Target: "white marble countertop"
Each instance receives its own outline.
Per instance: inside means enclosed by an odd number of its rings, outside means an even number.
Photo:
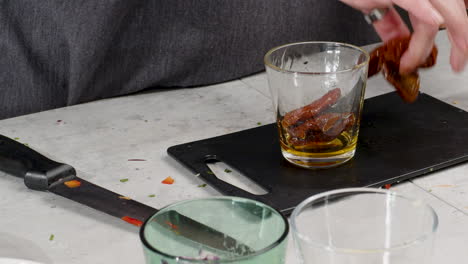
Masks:
[[[0,121],[0,134],[15,138],[52,158],[74,166],[82,177],[111,190],[128,196],[157,208],[184,199],[221,195],[211,187],[199,188],[202,181],[167,155],[166,150],[173,145],[211,137],[255,127],[260,123],[265,124],[274,122],[274,116],[268,90],[265,74],[261,73],[247,78],[211,86],[187,89],[165,90],[104,100]],[[138,235],[138,229],[120,220],[50,193],[34,191],[26,188],[21,179],[0,174],[0,257],[19,257],[45,263],[97,263],[144,263],[142,249]],[[464,263],[468,256],[468,163],[444,170],[395,186],[394,190],[410,196],[422,198],[434,207],[439,216],[440,225],[434,250],[433,263]],[[421,91],[455,106],[468,111],[468,70],[460,74],[452,73],[448,62],[449,46],[445,33],[440,33],[437,40],[440,51],[438,64],[434,68],[421,72]],[[394,90],[380,76],[369,80],[365,97],[372,97]],[[297,263],[291,244],[288,250],[287,263]],[[160,182],[169,175],[176,180],[173,185],[165,185]],[[147,160],[139,162],[127,161],[135,158]],[[129,178],[126,183],[119,182],[123,178]],[[55,238],[49,241],[51,233]]]

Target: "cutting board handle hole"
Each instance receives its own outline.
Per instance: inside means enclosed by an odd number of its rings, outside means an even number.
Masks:
[[[254,195],[263,195],[268,194],[268,190],[267,190],[238,171],[227,164],[221,161],[214,155],[212,156],[205,156],[205,162],[206,164],[219,180],[223,181],[238,188],[250,193]]]
[[[220,161],[216,155],[208,155],[206,156],[205,157],[205,162],[206,164],[220,162]]]

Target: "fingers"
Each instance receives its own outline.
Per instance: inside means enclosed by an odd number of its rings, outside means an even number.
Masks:
[[[410,31],[403,21],[398,13],[393,7],[392,0],[340,0],[342,2],[362,11],[362,12],[367,13],[371,10],[377,8],[390,8],[389,12],[380,20],[373,23],[374,28],[380,37],[384,42],[397,37],[406,36],[410,35]]]
[[[453,47],[451,51],[450,57],[450,61],[452,68],[455,72],[459,72],[463,71],[465,67],[467,62],[467,58],[466,54],[465,54],[456,47]]]
[[[400,61],[400,67],[399,71],[403,74],[407,74],[412,72],[419,66],[424,63],[431,52],[434,44],[434,40],[436,35],[438,31],[438,26],[428,24],[421,20],[417,17],[411,14],[410,16],[411,22],[413,26],[414,32],[412,35],[407,51],[403,55]]]
[[[467,54],[462,52],[457,46],[452,45],[452,47],[450,57],[450,62],[453,70],[457,72],[461,71],[465,68],[468,58]],[[448,31],[448,35],[451,42],[453,43],[453,38],[451,35],[450,31]]]
[[[392,39],[397,37],[401,37],[410,35],[410,31],[398,13],[395,9],[391,8],[387,14],[380,20],[373,23],[375,29],[378,34],[384,42]]]
[[[439,25],[443,23],[443,18],[441,14],[432,5],[429,0],[369,0],[340,0],[349,5],[366,13],[371,10],[375,8],[379,8],[390,7],[394,3],[404,9],[413,14],[421,20],[429,24],[434,25]]]
[[[444,24],[447,29],[452,46],[450,62],[454,71],[462,71],[468,60],[468,17],[467,12],[468,0],[339,0],[349,5],[366,13],[375,8],[391,7],[395,4],[406,10],[410,13],[412,22],[415,29],[408,51],[402,56],[400,67],[400,72],[405,73],[409,72],[413,70],[426,59],[432,48],[435,35],[440,24]],[[411,34],[401,18],[395,10],[392,8],[383,19],[373,24],[375,29],[383,41],[402,36],[406,36]]]
[[[433,4],[443,16],[445,20],[445,24],[448,31],[451,37],[452,47],[456,46],[456,50],[455,53],[458,54],[466,59],[468,51],[468,17],[466,12],[466,8],[465,4],[463,0],[431,0]]]
[[[411,14],[418,18],[420,20],[426,23],[431,25],[438,26],[444,22],[443,16],[439,12],[431,3],[429,0],[393,0],[393,2],[402,8],[406,10]],[[445,1],[453,1],[451,0],[442,0]]]

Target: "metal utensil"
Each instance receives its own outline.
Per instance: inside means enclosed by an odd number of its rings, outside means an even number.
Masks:
[[[136,226],[140,226],[151,216],[159,210],[119,194],[118,194],[80,178],[76,174],[76,170],[70,165],[54,161],[28,147],[10,138],[0,135],[0,171],[10,174],[17,177],[24,178],[24,183],[28,188],[41,191],[48,191],[116,217]],[[225,234],[199,223],[188,217],[174,211],[173,214],[184,220],[185,226],[180,231],[180,235],[193,241],[204,244],[209,241],[208,246],[221,250],[227,250],[223,241],[235,246],[234,252],[241,255],[250,254],[254,251],[247,246],[230,237]],[[163,227],[170,229],[170,226],[162,224]],[[205,230],[205,232],[200,232],[200,230]]]

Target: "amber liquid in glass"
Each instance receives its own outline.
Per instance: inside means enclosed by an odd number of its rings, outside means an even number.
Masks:
[[[358,137],[358,124],[354,124],[351,128],[341,132],[338,136],[328,141],[310,139],[309,142],[303,142],[303,144],[293,144],[291,138],[292,138],[287,129],[282,127],[281,122],[277,122],[279,132],[279,136],[281,148],[284,155],[293,157],[295,163],[306,167],[312,164],[319,166],[328,167],[334,165],[339,162],[332,160],[327,160],[327,158],[338,157],[355,151]],[[307,161],[314,158],[319,159],[324,159],[323,162]]]

